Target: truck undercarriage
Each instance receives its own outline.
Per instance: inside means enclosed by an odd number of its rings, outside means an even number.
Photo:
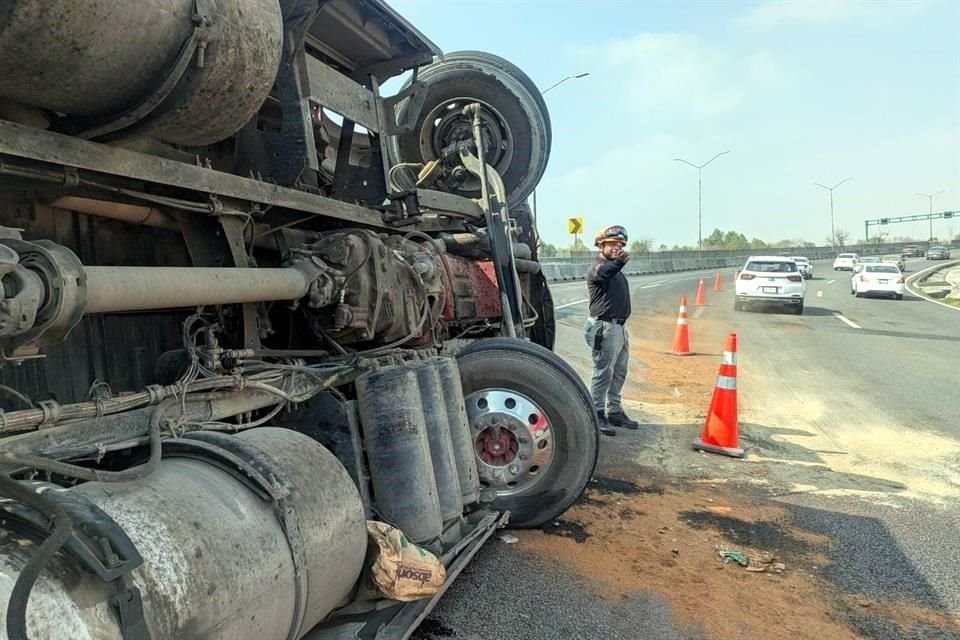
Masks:
[[[525,202],[545,169],[552,133],[542,96],[527,76],[505,60],[474,51],[446,55],[380,0],[146,0],[142,2],[7,0],[0,8],[0,189],[0,511],[0,594],[6,638],[405,638],[497,526],[538,526],[565,510],[586,486],[597,457],[597,422],[587,393],[576,374],[550,351],[555,333],[551,297],[538,265],[536,224]],[[402,603],[372,594],[365,583],[368,520],[385,521],[442,559],[448,579],[434,598]],[[380,85],[406,72],[406,84],[396,95],[383,97]]]

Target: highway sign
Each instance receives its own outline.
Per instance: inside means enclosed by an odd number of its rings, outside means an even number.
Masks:
[[[582,233],[583,229],[583,217],[572,217],[568,219],[568,234],[578,235]]]

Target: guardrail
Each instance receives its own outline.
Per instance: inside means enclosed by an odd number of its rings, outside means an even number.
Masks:
[[[702,255],[695,251],[679,251],[655,252],[638,255],[633,253],[625,270],[626,275],[640,275],[706,269],[740,268],[751,255],[803,256],[813,260],[833,259],[838,253],[856,253],[860,255],[880,255],[901,252],[904,247],[919,243],[892,243],[849,246],[839,250],[832,247],[808,247],[723,251],[703,251]],[[564,258],[540,258],[541,267],[547,281],[562,281],[583,279],[590,265],[596,260],[596,252],[583,252],[575,256]]]

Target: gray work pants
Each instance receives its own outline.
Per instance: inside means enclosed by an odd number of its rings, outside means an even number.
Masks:
[[[594,406],[597,412],[605,411],[609,414],[622,412],[621,391],[627,375],[629,356],[629,334],[625,326],[592,318],[588,318],[585,324],[584,331],[585,340],[592,351],[593,370],[591,389]]]

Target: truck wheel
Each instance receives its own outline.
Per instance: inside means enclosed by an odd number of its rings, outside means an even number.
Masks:
[[[507,338],[481,339],[461,352],[458,361],[482,487],[496,491],[493,508],[511,511],[510,525],[519,528],[533,528],[555,519],[580,496],[595,469],[599,446],[599,423],[588,391],[574,370],[551,351],[527,341]]]
[[[446,54],[431,64],[420,69],[417,79],[426,85],[426,96],[413,130],[397,136],[387,146],[393,162],[423,163],[441,157],[443,150],[463,140],[472,140],[471,121],[460,112],[465,105],[476,102],[482,106],[480,117],[485,134],[486,160],[503,178],[510,206],[523,202],[532,192],[545,171],[550,151],[552,133],[548,111],[542,95],[530,78],[510,62],[492,54],[476,51],[460,51]],[[479,195],[479,180],[471,177],[453,193],[473,198]],[[399,119],[403,120],[410,101],[404,101],[399,107]]]

